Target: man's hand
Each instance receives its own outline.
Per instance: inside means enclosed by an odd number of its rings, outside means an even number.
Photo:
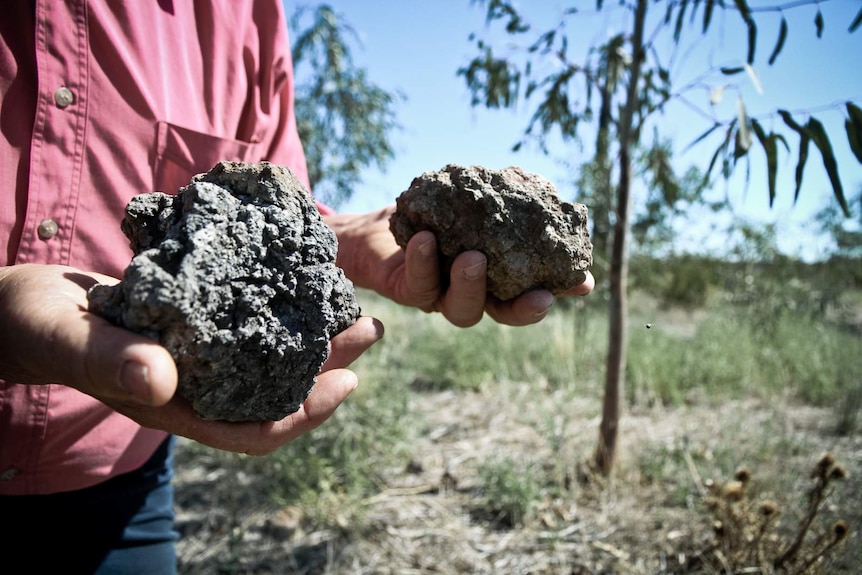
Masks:
[[[356,375],[344,368],[382,336],[382,325],[372,318],[361,318],[350,328],[333,338],[330,356],[309,397],[299,411],[278,422],[250,423],[213,422],[200,419],[185,400],[175,395],[177,384],[176,367],[168,351],[153,341],[118,327],[87,311],[86,291],[96,283],[116,283],[116,279],[63,266],[19,265],[0,269],[0,379],[27,384],[59,383],[73,387],[96,398],[144,426],[178,434],[217,448],[262,455],[312,429],[327,419],[357,385]]]
[[[502,301],[487,295],[487,262],[483,253],[476,251],[464,252],[455,258],[450,271],[450,284],[444,292],[441,284],[436,239],[433,233],[425,231],[414,234],[404,251],[396,243],[389,229],[389,218],[395,208],[390,206],[379,211],[361,215],[351,214],[327,216],[325,220],[335,230],[339,240],[338,264],[356,285],[374,290],[398,303],[417,307],[426,311],[439,311],[456,326],[467,327],[479,322],[485,312],[498,322],[510,325],[526,325],[540,321],[554,302],[554,295],[545,290],[534,290],[509,301]],[[561,295],[586,295],[594,288],[594,279],[588,272],[586,281]]]

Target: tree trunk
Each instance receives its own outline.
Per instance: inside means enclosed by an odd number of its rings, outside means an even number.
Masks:
[[[626,103],[620,118],[619,131],[620,138],[619,165],[620,180],[617,192],[617,210],[610,266],[609,343],[606,371],[605,391],[599,441],[594,458],[597,469],[606,476],[611,473],[616,458],[623,387],[625,380],[628,259],[629,220],[632,161],[631,154],[637,143],[639,131],[634,128],[635,114],[640,104],[639,81],[644,58],[643,35],[648,0],[637,0],[632,39],[632,59],[626,95]]]
[[[600,257],[602,264],[610,260],[610,238],[611,234],[610,213],[612,208],[613,196],[611,181],[611,170],[609,158],[610,142],[610,129],[612,121],[611,107],[612,101],[612,96],[606,72],[603,85],[599,87],[601,102],[596,142],[595,169],[593,184],[595,188],[594,204],[591,208],[593,220],[593,230],[592,237],[594,262]]]

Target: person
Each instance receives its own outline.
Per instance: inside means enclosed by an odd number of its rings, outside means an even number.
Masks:
[[[177,371],[170,354],[155,342],[115,326],[87,312],[86,290],[96,283],[116,283],[132,255],[118,225],[126,202],[138,192],[174,190],[221,160],[270,161],[290,167],[307,185],[307,171],[293,113],[293,77],[283,8],[279,0],[177,1],[138,2],[14,0],[5,4],[0,26],[0,317],[0,540],[5,565],[27,565],[27,571],[75,573],[175,573],[171,476],[173,438],[179,435],[218,449],[264,455],[325,422],[358,384],[348,365],[383,336],[382,324],[365,316],[332,340],[331,351],[306,402],[299,411],[278,422],[234,423],[201,420],[176,393]],[[319,206],[340,241],[337,262],[356,285],[376,291],[398,303],[440,313],[457,326],[471,326],[487,314],[503,324],[524,325],[541,320],[555,299],[549,292],[538,290],[505,302],[486,297],[485,256],[467,251],[454,260],[446,290],[441,288],[435,236],[429,232],[418,232],[402,251],[387,230],[392,206],[368,214],[338,214]],[[592,277],[570,294],[590,293]]]

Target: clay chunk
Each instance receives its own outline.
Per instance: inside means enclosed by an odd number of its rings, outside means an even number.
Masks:
[[[438,171],[427,172],[414,179],[409,188],[396,199],[396,212],[390,217],[390,228],[398,244],[403,248],[415,233],[428,229],[435,233],[443,265],[441,272],[445,283],[452,262],[457,255],[468,250],[482,251],[487,259],[488,293],[505,301],[533,289],[546,289],[556,294],[584,282],[592,261],[592,248],[587,227],[588,208],[581,204],[560,201],[553,184],[544,178],[515,167],[493,170],[478,166],[466,167],[451,164]]]
[[[134,197],[128,204],[121,226],[135,254],[117,286],[95,285],[88,293],[90,310],[116,324],[159,341],[173,355],[179,374],[178,391],[202,418],[233,421],[277,421],[298,410],[315,383],[316,376],[329,353],[329,339],[355,322],[360,312],[352,284],[336,266],[337,240],[331,229],[323,222],[309,193],[289,169],[268,163],[221,162],[207,173],[197,175],[175,195],[147,193]]]

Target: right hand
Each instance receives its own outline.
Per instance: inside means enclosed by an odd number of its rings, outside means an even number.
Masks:
[[[63,266],[27,264],[0,268],[0,378],[23,384],[59,383],[73,387],[95,398],[144,426],[184,436],[219,449],[255,454],[268,453],[319,425],[329,417],[357,385],[356,375],[344,368],[382,336],[382,326],[376,319],[364,317],[332,340],[332,351],[310,395],[299,411],[278,422],[233,423],[200,419],[185,400],[175,395],[177,384],[176,367],[168,351],[154,341],[116,326],[88,311],[87,290],[96,283],[112,284],[119,281],[111,277]]]

